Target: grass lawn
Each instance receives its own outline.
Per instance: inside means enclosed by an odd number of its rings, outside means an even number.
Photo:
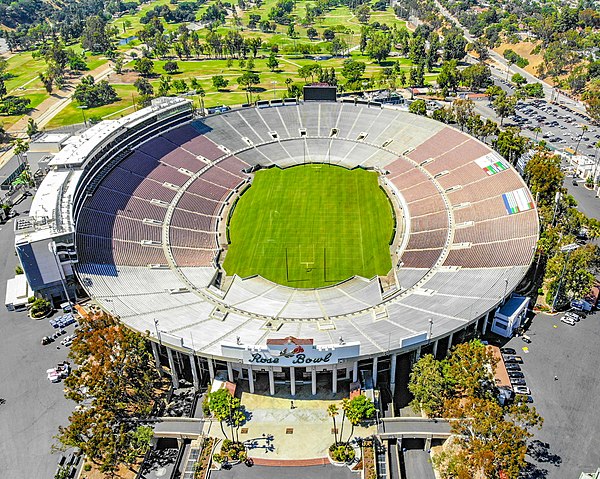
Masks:
[[[387,274],[392,266],[388,246],[393,233],[394,223],[390,204],[385,194],[379,187],[376,173],[360,169],[350,170],[337,166],[308,164],[284,169],[274,168],[257,172],[253,184],[239,200],[229,221],[230,245],[223,265],[228,274],[245,277],[256,274],[277,283],[299,288],[312,288],[332,285],[355,275],[370,277]]]
[[[116,119],[123,115],[131,114],[134,110],[132,103],[132,93],[136,98],[138,95],[133,85],[114,85],[115,89],[120,98],[120,100],[111,104],[85,110],[86,119],[94,118],[105,119]],[[46,127],[48,129],[60,127],[78,123],[83,123],[83,115],[76,102],[71,102],[57,115],[50,121]]]

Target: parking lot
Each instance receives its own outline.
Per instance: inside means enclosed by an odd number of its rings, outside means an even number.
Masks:
[[[551,104],[542,99],[519,100],[515,115],[504,119],[504,126],[517,126],[521,128],[524,135],[532,139],[543,140],[552,148],[561,150],[565,148],[571,148],[581,154],[593,157],[595,153],[595,145],[600,139],[600,128],[590,123],[588,118],[581,113],[575,112],[561,104]],[[487,118],[500,122],[495,111],[487,101],[475,102],[476,112]],[[495,79],[495,83],[510,94],[515,94],[511,83],[504,80]],[[582,134],[582,126],[586,126],[588,130]],[[541,132],[533,131],[537,128],[541,128]]]
[[[582,471],[595,471],[600,463],[600,450],[598,446],[597,433],[600,428],[600,416],[597,412],[598,406],[597,399],[600,395],[600,384],[597,380],[598,361],[597,346],[600,333],[600,313],[596,313],[571,326],[560,322],[561,315],[550,316],[542,314],[537,315],[527,333],[533,341],[528,345],[519,338],[514,338],[505,346],[514,348],[523,359],[522,370],[538,411],[544,418],[544,425],[541,431],[536,431],[528,461],[531,465],[524,477],[531,479],[556,479],[577,478]]]
[[[26,313],[8,312],[3,306],[0,310],[0,332],[2,356],[0,363],[0,410],[0,470],[5,478],[19,478],[36,477],[42,479],[53,477],[57,466],[58,454],[52,455],[50,449],[59,425],[65,424],[73,405],[64,398],[62,383],[53,384],[48,381],[46,371],[67,358],[68,350],[60,345],[60,340],[47,346],[40,345],[41,338],[54,332],[47,319],[36,321],[28,318]],[[4,254],[0,255],[0,296],[4,298],[6,279],[13,276],[17,260],[12,247],[14,240],[11,222],[0,224],[0,242],[3,246]],[[30,198],[15,208],[22,213],[26,212]],[[73,324],[67,328],[67,334],[72,334]]]

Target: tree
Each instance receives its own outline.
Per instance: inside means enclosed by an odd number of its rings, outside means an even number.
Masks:
[[[4,78],[0,76],[0,101],[3,100],[7,93],[7,89],[5,85]]]
[[[229,82],[229,80],[224,78],[222,75],[216,75],[212,77],[212,79],[213,87],[218,91],[220,91],[224,89],[228,86]]]
[[[266,65],[270,70],[274,72],[278,67],[279,65],[279,61],[278,61],[274,52],[271,52],[268,59],[267,60]]]
[[[589,82],[587,89],[582,96],[586,106],[586,110],[589,115],[596,121],[600,121],[600,78],[596,78]]]
[[[239,86],[245,87],[246,91],[247,99],[248,103],[251,103],[252,101],[251,95],[252,87],[257,84],[260,83],[260,79],[259,75],[250,71],[246,71],[242,76],[238,77],[237,82]]]
[[[140,75],[145,76],[149,76],[153,73],[154,69],[154,63],[151,59],[144,57],[135,60],[134,64],[134,68]]]
[[[323,35],[323,40],[328,41],[329,41],[333,40],[335,36],[335,31],[330,28],[326,28],[323,32],[322,37]]]
[[[24,163],[23,155],[28,151],[29,147],[29,142],[26,141],[20,138],[17,138],[11,142],[14,149],[14,153],[18,158],[20,163]]]
[[[164,64],[163,69],[167,74],[172,74],[178,71],[179,69],[177,62],[173,61],[168,61]]]
[[[366,69],[366,65],[364,62],[358,61],[352,59],[348,59],[343,62],[341,73],[349,82],[354,82],[360,80]]]
[[[315,82],[315,76],[319,76],[322,72],[322,69],[320,65],[316,63],[312,63],[314,64],[309,64],[301,66],[298,70],[298,75],[306,81],[309,76],[311,78],[311,82]]]
[[[330,404],[327,409],[327,411],[328,415],[332,418],[333,424],[334,440],[334,444],[338,445],[338,439],[336,423],[336,419],[335,419],[339,412],[339,407],[335,404]]]
[[[27,137],[32,138],[35,134],[39,132],[39,129],[37,124],[33,118],[29,118],[28,120],[27,129]]]
[[[208,404],[211,414],[220,421],[221,430],[226,439],[227,437],[224,427],[224,423],[230,427],[232,440],[238,442],[237,432],[239,428],[244,422],[246,417],[240,399],[232,396],[227,389],[220,389],[213,392],[208,395]]]
[[[313,27],[309,27],[307,30],[307,36],[311,41],[318,37],[318,31]]]
[[[444,49],[444,60],[450,60],[452,59],[461,60],[465,57],[467,41],[464,37],[463,33],[458,28],[453,28],[447,32],[442,45]]]
[[[147,79],[142,77],[137,79],[134,83],[134,87],[136,88],[138,92],[143,98],[147,98],[153,95],[154,91],[153,87]]]
[[[503,89],[495,98],[493,101],[493,106],[501,120],[500,126],[502,126],[504,118],[508,116],[513,115],[515,112],[517,100],[516,96],[509,96]]]
[[[118,54],[114,57],[113,62],[113,67],[115,71],[117,74],[121,74],[124,64],[123,54]]]
[[[118,96],[113,86],[109,84],[106,80],[102,80],[96,83],[92,75],[86,75],[77,86],[73,94],[73,99],[77,101],[80,105],[84,105],[88,107],[95,107],[108,104],[118,100]]]
[[[460,73],[457,67],[457,60],[450,60],[443,63],[439,74],[437,78],[437,82],[440,88],[446,90],[455,91],[459,84],[460,80]]]
[[[180,94],[185,92],[188,91],[188,86],[185,80],[183,79],[177,79],[173,81],[172,85],[176,92]]]
[[[158,91],[157,93],[159,97],[164,96],[168,96],[169,92],[171,88],[171,77],[168,75],[162,75],[160,79],[158,87]]]
[[[530,141],[526,138],[520,135],[520,129],[516,127],[509,127],[499,133],[494,145],[495,149],[514,166],[522,154],[526,151]]]
[[[538,149],[525,166],[524,176],[533,196],[537,198],[537,204],[539,208],[548,207],[553,209],[556,193],[560,191],[564,180],[564,174],[561,169],[560,165],[561,161],[559,156],[545,150]]]
[[[368,23],[371,15],[371,9],[368,4],[362,4],[356,9],[355,14],[359,22],[364,24]]]
[[[491,72],[489,67],[481,62],[477,64],[468,66],[461,72],[461,76],[463,84],[475,91],[487,88],[492,84]]]
[[[475,106],[473,101],[469,99],[464,100],[462,99],[457,99],[452,103],[452,107],[456,123],[461,127],[461,130],[464,130],[464,128],[467,124],[469,120],[473,115]]]
[[[99,312],[79,319],[81,328],[77,332],[69,354],[76,366],[65,382],[65,396],[80,405],[85,401],[85,407],[77,407],[71,415],[67,427],[60,427],[57,438],[64,447],[77,447],[92,461],[97,464],[101,473],[113,474],[121,464],[133,464],[132,459],[147,449],[152,432],[139,427],[139,422],[151,418],[155,403],[156,391],[161,383],[145,338],[137,332],[123,326],[107,313]]]
[[[444,375],[442,362],[436,360],[430,353],[422,357],[415,363],[411,372],[408,388],[413,397],[412,408],[416,411],[422,411],[429,417],[442,417],[444,412],[444,402],[448,394],[448,384]]]
[[[390,52],[392,46],[391,35],[381,32],[376,32],[371,35],[367,43],[366,50],[367,56],[372,59],[377,61],[379,63],[386,59]]]
[[[520,73],[516,73],[511,77],[511,81],[519,88],[523,86],[527,83],[527,79],[522,75]]]
[[[364,420],[373,418],[376,413],[376,409],[372,401],[362,394],[356,396],[353,398],[342,403],[342,407],[344,411],[344,414],[352,426],[350,434],[346,442],[348,442],[353,435],[355,426],[359,425]]]
[[[425,101],[421,99],[417,99],[412,102],[409,107],[409,112],[419,115],[424,116],[427,114],[426,103]]]
[[[97,53],[105,53],[113,50],[112,39],[114,32],[114,28],[108,28],[106,22],[101,16],[93,15],[86,20],[86,23],[81,36],[81,42],[84,49]]]

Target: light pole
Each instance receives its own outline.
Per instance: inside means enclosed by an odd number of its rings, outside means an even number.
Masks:
[[[572,243],[565,246],[561,247],[561,252],[566,252],[567,254],[557,289],[552,304],[551,312],[555,312],[555,307],[558,299],[564,276],[569,259],[572,252],[579,248],[579,245],[575,243]]]
[[[88,108],[89,107],[85,105],[81,105],[81,106],[76,107],[81,110],[84,122],[84,125],[87,129],[87,121],[85,115],[84,110]]]
[[[600,147],[600,141],[599,141],[595,143],[595,148],[594,163],[595,163],[593,176],[594,186],[597,182],[597,178],[598,158],[598,150]]]
[[[161,338],[159,332],[158,326],[159,322],[157,319],[154,319],[155,330],[156,332],[156,336],[158,340],[160,345],[162,346]]]

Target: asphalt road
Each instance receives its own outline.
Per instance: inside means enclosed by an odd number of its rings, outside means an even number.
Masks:
[[[357,475],[353,473],[346,467],[337,467],[332,465],[316,466],[292,467],[278,467],[256,466],[248,467],[240,463],[229,470],[212,471],[210,475],[210,479],[314,479],[356,479]]]
[[[595,471],[600,464],[600,449],[598,445],[598,432],[600,428],[600,416],[598,412],[598,399],[600,395],[600,383],[597,379],[598,373],[598,342],[600,338],[600,313],[596,313],[572,327],[560,322],[560,316],[537,315],[527,333],[532,339],[532,343],[528,345],[518,338],[514,338],[507,344],[521,353],[525,363],[521,366],[534,400],[534,405],[544,419],[543,429],[535,433],[527,460],[531,464],[523,477],[527,479],[554,479],[577,478],[582,471]]]
[[[427,451],[415,450],[408,450],[403,453],[404,457],[404,462],[406,474],[406,479],[436,479],[432,467],[430,455]]]
[[[46,370],[67,358],[68,351],[65,347],[56,348],[56,343],[46,346],[40,345],[40,339],[53,331],[47,320],[34,321],[28,318],[25,313],[8,312],[2,305],[0,312],[0,335],[2,339],[0,369],[0,396],[4,401],[0,406],[0,466],[1,476],[7,478],[25,478],[36,477],[42,479],[53,477],[59,456],[51,454],[51,446],[59,425],[65,424],[73,405],[64,398],[62,383],[52,384],[47,380]],[[3,253],[0,257],[0,297],[5,298],[6,279],[14,276],[14,269],[18,261],[14,252],[13,219],[0,225],[0,241]],[[16,207],[16,211],[23,213],[29,206],[32,199],[28,199]],[[70,335],[73,329],[71,325],[68,329]]]

